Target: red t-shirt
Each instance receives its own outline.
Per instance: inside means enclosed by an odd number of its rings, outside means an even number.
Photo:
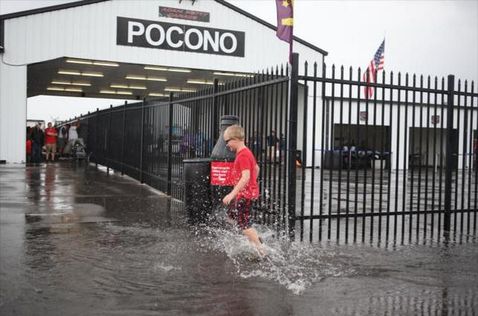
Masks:
[[[57,132],[55,128],[53,127],[49,128],[46,128],[45,131],[45,143],[48,144],[52,144],[56,143],[57,139]],[[56,134],[55,136],[48,135],[49,133]]]
[[[257,182],[256,160],[252,152],[247,148],[245,148],[236,153],[236,157],[234,162],[233,173],[234,184],[237,184],[241,177],[243,170],[250,170],[250,179],[246,186],[239,192],[236,198],[239,199],[242,197],[248,199],[255,199],[259,196],[259,192]]]
[[[32,142],[29,138],[26,142],[26,152],[27,154],[31,154],[32,152]]]

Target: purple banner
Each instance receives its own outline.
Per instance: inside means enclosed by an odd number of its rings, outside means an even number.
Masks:
[[[293,33],[293,0],[276,0],[277,14],[277,32],[276,34],[278,38],[291,44]]]

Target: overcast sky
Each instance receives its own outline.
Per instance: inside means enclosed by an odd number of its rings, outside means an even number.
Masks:
[[[403,0],[399,1],[383,0],[330,1],[322,0],[295,0],[295,35],[329,52],[325,62],[332,64],[365,68],[385,36],[386,41],[385,54],[385,70],[396,71],[436,76],[445,76],[449,74],[455,74],[457,78],[478,81],[478,0],[449,1],[443,0]],[[46,121],[58,116],[64,120],[63,106],[54,106],[57,102],[53,97],[31,97],[28,102],[28,118],[42,116]],[[275,0],[229,0],[229,2],[275,25],[276,21]],[[0,0],[0,14],[53,5],[73,1],[15,0]],[[111,100],[81,99],[75,98],[72,104],[84,112],[109,105]],[[79,114],[76,108],[68,107],[74,114]],[[60,104],[70,103],[63,97]],[[112,104],[118,104],[122,101],[116,100]]]

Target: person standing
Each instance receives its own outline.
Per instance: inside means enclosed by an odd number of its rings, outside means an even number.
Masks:
[[[275,130],[272,130],[270,135],[266,137],[267,145],[267,160],[268,158],[269,162],[272,162],[276,156],[277,146],[279,144],[279,140],[276,134]]]
[[[57,140],[57,145],[58,155],[61,156],[63,155],[64,148],[68,139],[68,133],[67,126],[61,126],[59,130]]]
[[[45,137],[46,157],[46,162],[48,162],[49,158],[50,157],[51,157],[51,161],[55,161],[56,146],[58,133],[55,127],[53,127],[51,122],[48,122],[47,127],[45,130]]]
[[[42,161],[42,149],[44,142],[44,134],[39,123],[32,128],[31,133],[32,147],[32,151],[31,162],[34,163],[41,163]]]
[[[72,147],[78,142],[82,145],[84,145],[83,140],[79,138],[78,133],[78,129],[80,125],[80,124],[79,120],[69,127],[68,132],[68,142],[66,146],[65,147],[64,152],[67,154],[71,154]]]
[[[262,146],[261,136],[258,131],[254,131],[252,136],[249,141],[249,145],[256,156],[260,157]]]
[[[223,198],[223,204],[229,206],[228,213],[229,218],[236,221],[243,233],[248,239],[262,257],[266,254],[259,236],[256,230],[252,227],[251,214],[252,205],[259,195],[259,191],[257,181],[257,177],[259,173],[259,167],[253,154],[245,145],[244,141],[245,137],[243,128],[238,125],[232,125],[226,129],[223,136],[227,147],[232,151],[236,153],[236,157],[234,163],[232,171],[232,178],[234,185],[232,191]]]
[[[32,150],[31,127],[28,126],[26,129],[26,162],[29,163],[31,162],[32,154]]]

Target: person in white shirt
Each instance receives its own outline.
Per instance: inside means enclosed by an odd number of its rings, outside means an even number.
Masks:
[[[79,125],[79,123],[75,123],[77,124],[72,125],[69,130],[68,140],[69,142],[74,141],[78,139],[78,135],[77,128]]]
[[[71,154],[71,150],[73,146],[77,143],[79,143],[84,146],[83,138],[79,138],[77,129],[80,125],[80,121],[76,121],[72,126],[71,125],[68,131],[68,142],[66,146],[65,145],[64,153],[67,154]]]

